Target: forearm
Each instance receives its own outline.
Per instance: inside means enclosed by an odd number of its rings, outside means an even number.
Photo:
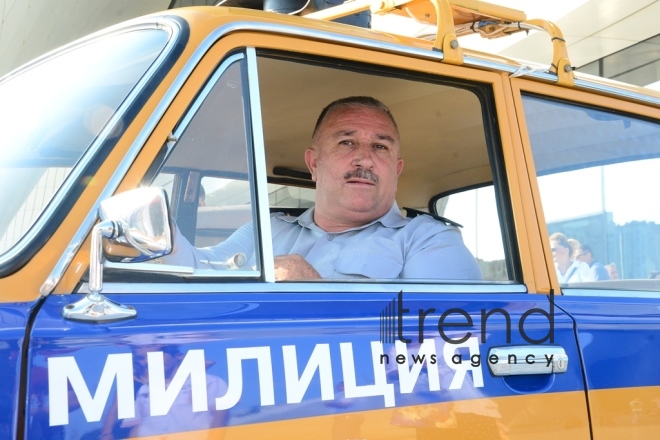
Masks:
[[[254,250],[252,224],[246,224],[233,233],[227,240],[213,247],[201,248],[195,248],[181,233],[175,226],[173,242],[173,250],[170,255],[163,257],[163,261],[168,264],[190,267],[197,269],[222,269],[233,268],[229,262],[238,254],[243,254],[248,263],[252,256]]]

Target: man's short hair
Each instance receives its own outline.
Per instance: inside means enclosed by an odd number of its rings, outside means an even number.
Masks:
[[[585,244],[581,244],[579,247],[583,252],[591,254],[593,257],[593,252],[591,247],[589,245]]]
[[[565,234],[558,232],[552,234],[549,238],[550,241],[556,241],[563,247],[567,248],[572,251],[572,248]]]
[[[317,120],[313,133],[312,139],[315,139],[318,131],[325,119],[333,112],[339,109],[348,108],[371,108],[382,112],[390,119],[395,129],[398,137],[399,131],[396,122],[388,107],[380,101],[372,97],[364,96],[351,96],[334,101],[325,107]]]

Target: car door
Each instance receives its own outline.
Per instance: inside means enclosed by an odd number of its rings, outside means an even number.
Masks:
[[[273,26],[271,35],[247,32],[198,50],[207,51],[198,64],[192,64],[186,85],[145,142],[125,176],[121,189],[147,184],[167,187],[175,234],[195,242],[202,214],[214,213],[228,234],[251,222],[255,256],[248,264],[208,261],[218,269],[198,269],[167,257],[144,263],[105,262],[102,293],[115,302],[134,308],[136,317],[114,322],[83,322],[66,318],[66,310],[90,290],[86,281],[66,291],[86,254],[77,254],[56,295],[48,296],[40,310],[30,336],[29,367],[47,369],[47,386],[30,374],[27,397],[48,421],[47,427],[28,418],[26,436],[109,438],[152,436],[238,438],[417,438],[553,438],[559,435],[582,439],[589,436],[584,389],[572,319],[553,304],[547,274],[539,270],[539,256],[531,253],[541,237],[529,211],[529,178],[521,167],[520,139],[507,97],[508,86],[500,74],[440,64],[438,55],[430,51],[422,59],[383,52],[369,40],[355,39],[358,48],[333,44],[324,33],[313,36],[326,42],[304,42],[287,35],[287,28]],[[388,275],[314,282],[275,282],[269,212],[269,181],[282,183],[273,166],[300,172],[301,158],[288,159],[307,148],[311,126],[321,104],[349,93],[374,93],[400,113],[399,126],[427,149],[421,152],[410,142],[410,168],[442,170],[435,165],[446,161],[449,173],[438,174],[433,187],[430,176],[411,172],[398,189],[401,198],[419,208],[443,188],[491,180],[496,190],[494,195],[502,237],[500,258],[507,274],[475,281],[386,279]],[[440,118],[441,106],[446,111],[440,132],[431,122]],[[292,178],[287,183],[309,188],[306,178]],[[200,207],[200,187],[204,188],[205,206]],[[261,49],[246,47],[238,41],[250,41]]]
[[[546,255],[553,256],[562,296],[556,298],[557,306],[574,318],[587,385],[593,439],[626,438],[654,438],[660,431],[660,416],[657,399],[660,376],[657,371],[660,318],[658,314],[659,282],[656,274],[659,268],[660,230],[658,213],[657,174],[660,152],[660,124],[658,118],[658,100],[630,90],[618,90],[619,99],[595,95],[585,82],[580,90],[563,90],[516,79],[513,86],[520,94],[517,99],[518,112],[526,121],[522,128],[526,144],[534,158],[540,198],[547,227]],[[579,271],[577,276],[562,275],[562,253],[573,251],[562,247],[562,235],[579,241],[573,256]]]

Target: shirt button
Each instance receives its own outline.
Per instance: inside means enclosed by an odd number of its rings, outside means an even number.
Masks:
[[[335,238],[335,235],[333,235],[329,234],[327,237],[328,240],[331,241]]]

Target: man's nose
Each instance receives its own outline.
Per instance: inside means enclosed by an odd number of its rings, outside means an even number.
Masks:
[[[364,168],[372,168],[374,164],[372,153],[373,154],[371,146],[369,142],[360,142],[360,143],[353,153],[353,157],[352,164],[355,166],[360,166]]]

